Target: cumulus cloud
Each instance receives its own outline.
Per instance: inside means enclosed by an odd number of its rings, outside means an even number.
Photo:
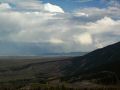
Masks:
[[[64,13],[64,10],[60,7],[56,5],[53,5],[49,3],[45,3],[47,4],[44,4],[44,9],[49,12]]]
[[[45,12],[56,13],[64,13],[64,11],[60,6],[51,4],[52,3],[42,3],[42,1],[34,0],[29,0],[31,1],[27,0],[23,0],[25,1],[21,0],[22,1],[19,0],[20,1],[15,0],[11,1],[6,1],[6,3],[1,3],[0,7],[1,5],[1,8],[8,8],[6,9],[10,8],[9,9],[11,8],[17,11],[19,10],[20,11],[25,11],[29,12],[27,11],[32,12],[44,12],[47,11]],[[12,7],[8,4],[11,3],[13,3],[11,4],[15,6],[13,7]]]
[[[4,10],[8,10],[11,9],[11,6],[7,3],[0,3],[0,9]]]
[[[65,42],[60,39],[55,38],[51,38],[49,41],[51,42],[49,43],[56,44],[61,44]]]
[[[74,38],[75,41],[80,43],[81,44],[85,45],[88,44],[86,45],[91,44],[92,44],[92,36],[88,33],[84,33],[80,35],[75,35]]]
[[[86,16],[92,17],[91,18],[91,19],[96,20],[96,19],[105,18],[103,17],[108,16],[114,19],[120,19],[119,17],[120,15],[119,11],[120,13],[120,8],[118,7],[113,7],[101,8],[93,7],[89,7],[91,8],[87,8],[79,9],[73,12],[78,15],[80,14],[78,13],[82,13]],[[93,14],[93,12],[94,12],[94,13]]]
[[[82,51],[87,51],[102,47],[115,42],[120,41],[120,33],[119,29],[120,23],[120,12],[119,14],[120,9],[117,7],[99,8],[85,8],[78,10],[73,11],[72,13],[66,12],[59,6],[50,4],[50,3],[45,4],[41,2],[35,1],[30,2],[30,3],[26,1],[26,3],[27,4],[23,3],[24,1],[20,3],[15,2],[15,5],[17,5],[17,7],[11,7],[11,9],[8,13],[8,11],[0,12],[0,40],[4,42],[5,41],[7,41],[17,43],[31,43],[35,44],[35,47],[40,48],[40,47],[45,49],[46,48],[50,50],[51,46],[56,52],[61,51],[67,52]],[[10,4],[4,5],[4,2],[2,6],[6,7]]]
[[[82,27],[84,28],[84,29],[91,34],[92,34],[93,38],[94,36],[93,41],[94,41],[97,48],[101,48],[105,46],[113,43],[120,40],[119,39],[118,37],[120,36],[119,29],[120,24],[120,20],[114,20],[109,17],[105,17],[101,19],[96,21],[97,22],[92,22],[88,23]]]
[[[43,10],[43,6],[42,2],[36,1],[38,0],[32,0],[28,1],[27,0],[23,1],[15,1],[13,4],[15,5],[15,9],[25,11],[42,11]]]
[[[110,32],[110,31],[113,31],[113,32],[119,31],[118,25],[120,25],[120,20],[116,20],[116,21],[112,19],[110,17],[105,17],[100,20],[97,21],[93,23],[93,22],[92,23],[91,22],[86,24],[86,26],[83,26],[83,28],[87,29],[89,31],[96,34],[96,33],[105,33],[105,32]],[[116,29],[114,30],[114,28]],[[115,27],[116,27],[116,28]]]
[[[75,16],[84,16],[88,17],[89,15],[85,13],[81,12],[77,12],[76,11]]]

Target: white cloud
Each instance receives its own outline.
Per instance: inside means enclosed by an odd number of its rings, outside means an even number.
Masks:
[[[60,39],[56,38],[51,38],[49,41],[50,43],[55,44],[60,44],[64,43],[64,41]]]
[[[43,7],[43,6],[42,2],[40,2],[36,0],[27,1],[25,0],[26,1],[21,1],[15,2],[16,7],[15,8],[17,9],[29,11],[42,11]]]
[[[92,36],[88,33],[82,33],[84,34],[76,35],[75,34],[74,39],[77,43],[78,41],[80,44],[89,45],[87,44],[92,44],[93,40],[92,42]]]
[[[88,17],[89,15],[85,13],[81,12],[74,12],[73,14],[76,16],[84,16]]]
[[[49,3],[48,3],[44,4],[44,6],[45,11],[46,11],[54,13],[64,13],[64,10],[60,7],[56,5],[53,5]]]
[[[0,9],[4,10],[8,10],[12,8],[11,7],[8,3],[1,3],[0,5]]]
[[[10,0],[12,1],[6,1],[6,4],[5,1],[2,3],[1,4],[1,8],[11,8],[17,11],[19,10],[20,11],[24,11],[27,12],[25,11],[29,12],[27,11],[32,12],[47,12],[45,11],[52,13],[64,13],[64,11],[60,6],[51,4],[52,3],[43,3],[42,1],[34,0],[17,0],[19,1],[15,0]],[[9,3],[11,3],[16,6],[13,7],[10,7]]]
[[[93,23],[93,22],[88,23],[84,26],[83,27],[93,33],[103,33],[113,31],[117,31],[112,28],[114,28],[118,26],[119,24],[120,26],[120,20],[114,21],[116,20],[114,20],[109,17],[106,17],[102,18],[102,19],[97,21]],[[118,32],[118,29],[117,30]]]
[[[77,13],[79,17],[79,13],[83,13],[86,17],[87,16],[91,17],[91,19],[96,19],[94,18],[100,19],[102,16],[102,18],[106,16],[108,16],[112,18],[116,18],[114,19],[118,18],[117,19],[119,18],[120,19],[119,17],[120,15],[119,11],[120,13],[120,8],[118,7],[113,7],[101,8],[93,7],[89,7],[91,8],[86,8],[75,10],[74,12],[77,16]]]
[[[99,37],[101,35],[101,39],[106,40],[102,38],[103,37],[107,37],[111,38],[111,42],[113,39],[114,38],[117,36],[120,36],[120,31],[119,30],[120,26],[119,28],[120,24],[120,20],[114,20],[109,17],[106,17],[102,18],[102,19],[95,22],[87,23],[86,25],[82,26],[81,27],[86,30],[88,30],[86,31],[93,35],[95,35],[95,37]],[[114,37],[111,37],[112,36]]]

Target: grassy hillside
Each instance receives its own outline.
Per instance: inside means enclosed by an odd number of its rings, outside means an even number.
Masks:
[[[21,79],[37,79],[35,78],[41,76],[41,78],[44,77],[42,78],[46,77],[44,78],[58,77],[62,75],[62,72],[61,72],[64,66],[65,66],[69,63],[68,59],[67,61],[65,60],[69,58],[67,57],[60,57],[62,58],[58,57],[55,58],[51,57],[44,57],[42,58],[39,57],[35,58],[30,58],[32,59],[28,58],[29,59],[25,58],[26,59],[22,58],[16,58],[18,59],[14,58],[4,58],[0,60],[0,82],[4,82],[12,80]]]

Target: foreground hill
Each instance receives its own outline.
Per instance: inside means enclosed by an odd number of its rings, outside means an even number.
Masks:
[[[84,56],[80,57],[76,57],[71,59],[72,60],[72,64],[67,66],[66,68],[66,72],[65,73],[68,79],[68,74],[70,78],[69,78],[72,82],[84,80],[89,80],[97,82],[100,82],[106,84],[117,83],[120,79],[120,42],[115,44],[102,48],[103,49],[100,49],[96,50]],[[74,77],[74,78],[72,81],[71,78]]]

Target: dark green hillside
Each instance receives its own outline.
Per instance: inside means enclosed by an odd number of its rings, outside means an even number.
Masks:
[[[72,80],[71,81],[73,82],[77,80],[77,81],[86,80],[92,80],[96,79],[100,80],[100,79],[102,80],[104,78],[105,79],[107,78],[111,80],[113,79],[117,79],[113,81],[119,82],[118,81],[120,80],[120,42],[115,44],[114,44],[98,50],[96,50],[82,57],[77,57],[70,60],[72,60],[72,64],[67,66],[66,65],[66,70],[65,74],[67,77],[68,79],[68,74],[71,80],[71,77],[77,78]],[[98,74],[103,74],[103,77],[101,77],[98,76],[100,75]],[[111,78],[108,78],[108,75],[111,75]],[[97,75],[98,77],[96,77],[93,75]],[[110,80],[109,82],[111,82]]]

